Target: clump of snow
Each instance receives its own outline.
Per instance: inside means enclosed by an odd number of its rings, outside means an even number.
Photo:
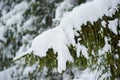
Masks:
[[[81,56],[80,55],[80,51],[81,52],[83,56],[87,59],[89,58],[88,55],[87,51],[89,50],[85,47],[86,46],[81,45],[78,43],[76,47],[77,49],[77,57]]]
[[[102,55],[109,51],[111,51],[111,46],[112,45],[108,44],[109,39],[106,37],[104,38],[105,44],[103,48],[99,50],[99,55]]]
[[[116,34],[117,34],[117,31],[118,19],[114,19],[116,20],[110,21],[109,22],[108,26],[111,31]]]
[[[73,60],[68,49],[66,45],[70,43],[68,42],[64,33],[61,29],[60,27],[55,27],[57,28],[54,28],[42,33],[42,34],[38,36],[33,40],[31,50],[25,53],[29,53],[33,50],[36,56],[37,55],[41,57],[42,57],[46,56],[46,52],[47,52],[49,48],[53,48],[54,49],[54,53],[58,53],[58,58],[57,56],[58,62],[58,71],[61,72],[61,71],[66,69],[66,62],[69,61],[73,61]],[[43,47],[44,44],[46,47]]]
[[[101,23],[104,28],[106,27],[106,23],[107,22],[103,21]]]
[[[16,59],[22,56],[32,52],[33,50],[34,54],[40,57],[42,57],[46,56],[46,52],[47,52],[49,48],[52,48],[55,54],[57,53],[59,55],[57,56],[58,62],[58,72],[61,72],[66,69],[66,62],[69,61],[73,61],[73,60],[72,56],[71,56],[67,46],[71,46],[69,45],[73,44],[71,45],[76,46],[75,39],[74,41],[75,31],[73,30],[79,30],[81,25],[87,23],[87,21],[90,21],[92,23],[100,18],[105,15],[109,16],[110,13],[111,15],[111,11],[109,11],[112,7],[112,9],[116,9],[116,7],[119,2],[119,0],[93,0],[95,1],[88,2],[79,6],[75,7],[73,10],[63,17],[59,25],[56,27],[47,31],[46,31],[39,35],[33,40],[31,48],[26,52],[23,53],[19,55],[14,59]],[[87,58],[88,58],[87,53],[87,48],[86,48],[80,44],[77,48],[80,48],[77,53],[81,52],[80,51],[84,53],[83,55]],[[109,45],[107,41],[109,39],[105,38],[106,43],[104,48],[103,49],[104,53],[105,52],[107,51],[105,49],[109,50],[109,48],[105,46],[108,45]],[[113,6],[113,3],[117,3],[115,4]],[[82,80],[86,80],[86,78],[85,78]],[[78,53],[77,55],[79,55]],[[91,80],[93,80],[92,78]],[[83,51],[84,50],[86,51]]]

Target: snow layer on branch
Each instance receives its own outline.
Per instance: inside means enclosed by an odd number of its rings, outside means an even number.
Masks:
[[[58,71],[61,72],[61,70],[65,70],[66,68],[66,64],[67,60],[69,61],[73,61],[72,56],[71,58],[70,53],[66,45],[70,43],[67,41],[67,38],[64,33],[62,29],[58,26],[58,27],[51,29],[45,32],[38,36],[34,39],[32,44],[32,48],[34,51],[35,55],[37,55],[41,57],[47,56],[46,55],[46,51],[47,53],[48,49],[53,48],[54,52],[54,53],[58,53],[58,58],[57,56],[58,62]]]
[[[57,60],[58,58],[58,71],[61,72],[66,69],[66,62],[69,61],[73,61],[72,56],[71,56],[67,46],[70,46],[71,43],[73,46],[77,45],[74,40],[75,32],[74,30],[80,30],[80,26],[87,23],[87,21],[90,21],[92,23],[100,18],[105,15],[110,16],[112,15],[110,14],[114,14],[114,12],[116,9],[116,7],[119,2],[119,0],[93,0],[95,1],[88,2],[79,6],[76,7],[70,12],[65,16],[62,19],[59,26],[58,26],[54,28],[44,32],[36,37],[33,41],[30,50],[20,55],[15,57],[15,59],[16,59],[24,55],[33,51],[35,55],[39,55],[37,56],[42,57],[46,56],[46,52],[47,52],[49,48],[53,48],[54,53],[58,53]],[[85,57],[87,56],[86,51],[84,55]],[[79,46],[76,48],[81,48],[83,46]],[[88,50],[84,48],[83,50]],[[81,50],[83,49],[79,49]],[[78,53],[77,55],[79,55]]]

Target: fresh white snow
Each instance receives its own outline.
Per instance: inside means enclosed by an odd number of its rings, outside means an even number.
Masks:
[[[111,31],[116,34],[117,34],[117,29],[118,19],[114,19],[116,20],[110,21],[109,22],[108,26]]]
[[[46,56],[46,52],[47,52],[49,48],[53,48],[55,55],[57,52],[58,56],[57,58],[58,60],[58,70],[60,73],[64,70],[66,69],[66,62],[69,61],[73,61],[73,60],[71,56],[67,46],[69,46],[71,43],[74,46],[79,44],[75,44],[74,35],[75,37],[74,30],[72,29],[79,30],[81,25],[84,24],[86,24],[87,21],[90,21],[92,24],[95,20],[96,21],[104,15],[111,16],[111,14],[114,14],[114,12],[116,9],[116,7],[119,2],[119,0],[93,0],[95,1],[88,2],[79,6],[75,7],[73,10],[63,17],[60,23],[61,24],[56,27],[48,30],[39,35],[33,40],[31,48],[28,51],[21,54],[15,57],[14,59],[16,59],[26,54],[31,52],[32,50],[34,53],[34,54],[40,57],[42,57]],[[112,22],[108,22],[110,23],[109,28],[116,34],[116,25],[117,20],[116,20]],[[85,57],[87,57],[87,48],[81,45],[75,47],[80,50],[77,50],[83,52]],[[104,52],[106,51],[106,47],[108,51],[108,48],[110,48],[105,46],[103,49],[105,48]],[[57,15],[58,18],[61,15]],[[79,52],[77,52],[77,55],[79,55]],[[107,41],[106,44],[107,45],[108,45]],[[104,39],[107,40],[107,38]],[[104,22],[103,25],[105,24]],[[84,80],[86,79],[81,79]]]
[[[103,21],[101,23],[104,28],[106,27],[106,23],[107,22]]]
[[[77,53],[77,57],[81,56],[80,55],[80,52],[82,52],[82,54],[87,60],[89,58],[88,55],[87,51],[89,50],[85,47],[86,46],[80,45],[79,42],[76,46]]]

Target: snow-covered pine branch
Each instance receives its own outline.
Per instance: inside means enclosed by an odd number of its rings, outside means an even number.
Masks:
[[[117,36],[119,39],[120,37],[118,36],[120,33],[118,29],[117,29],[119,21],[118,16],[114,16],[118,14],[119,13],[115,13],[118,11],[118,5],[120,2],[119,0],[93,0],[95,1],[88,2],[79,6],[75,7],[72,11],[66,14],[62,19],[59,25],[54,28],[48,30],[37,36],[33,41],[30,49],[27,51],[18,55],[13,59],[15,60],[20,58],[23,56],[32,54],[39,57],[41,59],[45,57],[50,54],[47,54],[49,49],[52,49],[54,54],[56,55],[57,62],[57,68],[60,73],[65,70],[67,65],[66,64],[67,62],[71,63],[75,63],[76,58],[78,58],[79,59],[81,55],[88,61],[87,65],[93,65],[96,63],[100,65],[102,62],[102,56],[108,56],[109,53],[112,53],[112,48],[113,44],[111,42],[111,45],[108,43],[110,40],[115,41],[110,38],[113,38],[112,35]],[[94,56],[95,59],[91,62],[91,56]],[[71,46],[72,44],[72,51],[69,49]],[[104,67],[99,67],[103,70],[104,70]],[[106,28],[109,31],[107,32],[106,33]],[[113,75],[111,74],[107,75],[109,76]],[[75,53],[76,57],[73,56]],[[118,38],[117,42],[119,40]],[[74,53],[71,52],[74,51]],[[97,67],[98,69],[100,68],[98,67]]]

